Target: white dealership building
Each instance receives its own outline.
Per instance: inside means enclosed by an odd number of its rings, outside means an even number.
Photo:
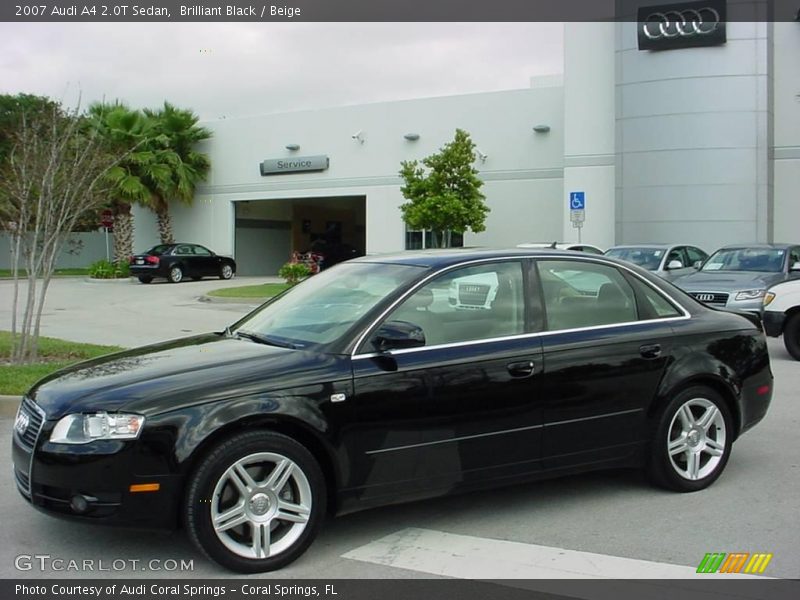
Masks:
[[[800,23],[726,22],[722,41],[703,47],[670,47],[666,38],[661,49],[639,49],[641,23],[566,23],[563,77],[534,78],[527,89],[350,106],[207,122],[214,137],[203,146],[213,162],[209,181],[199,189],[193,206],[173,205],[176,236],[236,257],[242,275],[274,274],[293,250],[306,250],[318,238],[332,234],[366,254],[398,251],[420,244],[421,235],[407,232],[398,207],[403,203],[398,172],[401,161],[424,158],[452,139],[456,127],[469,131],[479,151],[476,163],[490,210],[484,233],[465,233],[464,245],[508,246],[527,241],[578,240],[567,203],[571,192],[584,192],[585,218],[581,240],[604,247],[617,243],[688,242],[710,251],[730,242],[800,241],[800,67]],[[151,213],[137,211],[137,250],[156,242]],[[656,22],[651,37],[660,37]]]

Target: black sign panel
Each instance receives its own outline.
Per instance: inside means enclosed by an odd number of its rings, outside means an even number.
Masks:
[[[638,42],[638,50],[663,50],[720,45],[726,43],[726,24],[727,12],[725,0],[701,0],[674,4],[639,7],[637,14]]]

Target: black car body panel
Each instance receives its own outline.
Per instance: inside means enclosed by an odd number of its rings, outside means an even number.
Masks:
[[[46,415],[31,450],[16,431],[13,437],[13,456],[20,491],[37,507],[57,515],[77,517],[68,502],[77,493],[96,499],[96,503],[81,519],[160,528],[177,526],[183,493],[194,467],[218,441],[237,431],[261,426],[289,435],[307,447],[323,467],[331,494],[333,512],[343,513],[389,503],[603,467],[642,465],[654,417],[675,392],[694,382],[718,389],[735,416],[737,436],[764,417],[772,394],[772,378],[763,331],[751,319],[706,307],[655,276],[611,259],[560,252],[513,250],[509,251],[418,253],[354,261],[418,266],[420,274],[404,288],[386,295],[338,340],[299,348],[279,347],[221,331],[119,353],[70,367],[37,383],[26,397]],[[466,263],[520,261],[530,290],[536,283],[530,272],[540,257],[587,261],[616,267],[679,303],[682,316],[551,332],[536,324],[535,306],[525,306],[525,332],[473,342],[425,346],[386,353],[373,352],[368,338],[378,322],[404,297],[435,276]],[[54,424],[67,413],[131,412],[146,416],[140,438],[130,441],[97,441],[83,445],[54,444],[49,441]],[[156,494],[129,493],[130,484],[158,481],[163,488]]]

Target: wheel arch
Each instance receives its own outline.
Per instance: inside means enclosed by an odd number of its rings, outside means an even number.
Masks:
[[[183,506],[191,477],[205,457],[217,446],[225,440],[239,433],[257,430],[263,430],[283,434],[299,443],[309,451],[318,463],[325,479],[329,512],[335,511],[339,477],[335,461],[331,452],[319,435],[301,421],[289,417],[272,415],[249,415],[243,416],[208,433],[196,446],[182,463],[185,481],[181,491],[181,501],[178,506]]]
[[[725,403],[730,412],[733,423],[733,441],[737,439],[742,427],[742,412],[739,403],[738,386],[730,372],[726,378],[710,371],[695,373],[689,376],[678,379],[664,379],[657,395],[656,401],[652,403],[648,411],[648,420],[652,423],[656,422],[661,413],[672,398],[687,389],[698,386],[704,386],[718,393]],[[720,363],[721,370],[728,371],[727,367]]]

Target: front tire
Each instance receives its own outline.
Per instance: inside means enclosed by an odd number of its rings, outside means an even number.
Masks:
[[[139,275],[138,278],[139,282],[143,284],[147,284],[151,283],[153,279],[152,276],[143,275]]]
[[[168,280],[172,283],[180,283],[183,279],[183,272],[180,266],[176,266],[170,267],[168,275]]]
[[[721,396],[713,390],[704,386],[696,386],[684,390],[671,400],[660,415],[651,444],[647,473],[651,480],[662,487],[679,492],[689,492],[701,490],[712,484],[722,474],[730,455],[734,432],[730,410]]]
[[[783,336],[784,344],[787,351],[795,360],[800,360],[800,313],[795,313],[788,318],[784,327]]]
[[[306,448],[287,436],[267,431],[249,431],[235,436],[220,444],[205,458],[191,478],[187,495],[185,523],[192,540],[208,557],[226,568],[243,573],[255,573],[278,569],[297,559],[311,544],[324,519],[326,504],[325,480],[317,461]]]

